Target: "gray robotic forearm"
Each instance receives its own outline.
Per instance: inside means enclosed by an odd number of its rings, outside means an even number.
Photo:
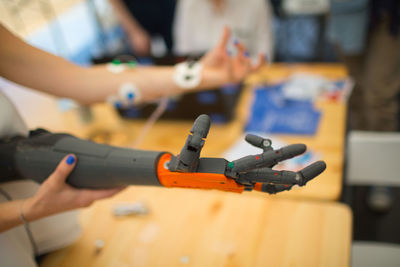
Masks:
[[[64,156],[71,153],[75,154],[78,160],[78,164],[69,176],[67,182],[75,187],[84,188],[108,188],[131,184],[144,185],[160,185],[156,172],[156,167],[159,159],[163,152],[145,151],[122,148],[99,144],[90,141],[82,140],[67,134],[53,134],[40,129],[31,133],[29,138],[17,137],[0,145],[0,162],[1,166],[0,181],[19,179],[29,179],[34,180],[40,183],[50,175]]]
[[[52,173],[62,158],[66,155],[72,153],[76,155],[78,161],[74,169],[67,179],[68,183],[77,188],[109,188],[127,185],[141,185],[175,187],[214,189],[236,192],[253,189],[269,193],[275,193],[289,189],[296,184],[302,186],[322,172],[326,167],[324,162],[316,162],[302,170],[298,172],[282,171],[275,171],[271,169],[278,162],[301,154],[307,149],[303,144],[292,145],[276,150],[272,149],[270,140],[247,134],[246,139],[249,143],[264,150],[260,155],[252,155],[230,162],[222,158],[200,158],[200,154],[210,127],[210,121],[208,115],[201,115],[195,122],[180,154],[176,157],[166,152],[147,151],[122,148],[99,144],[77,138],[67,134],[53,134],[41,129],[31,132],[29,137],[17,137],[0,141],[0,182],[21,179],[30,179],[41,183]]]

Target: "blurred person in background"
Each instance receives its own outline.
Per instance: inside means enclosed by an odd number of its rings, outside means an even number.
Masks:
[[[400,79],[400,0],[331,0],[331,14],[328,35],[338,49],[340,55],[350,74],[355,80],[355,86],[349,102],[349,113],[350,127],[355,130],[384,131],[399,131],[399,125],[398,121],[399,109]]]
[[[168,53],[172,52],[173,43],[172,32],[172,27],[174,15],[176,0],[110,0],[117,16],[118,17],[131,45],[134,54],[138,56],[149,56],[151,53],[151,47],[152,37],[157,36],[161,36],[166,47]]]
[[[174,24],[174,52],[179,55],[202,55],[217,43],[219,34],[225,25],[229,26],[232,30],[232,34],[236,41],[242,42],[247,48],[247,55],[252,57],[256,56],[260,53],[267,55],[270,62],[273,56],[273,43],[272,14],[269,1],[265,0],[181,0],[177,2]]]

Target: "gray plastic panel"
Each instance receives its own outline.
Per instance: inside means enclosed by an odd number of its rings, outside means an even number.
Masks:
[[[79,139],[72,137],[64,137],[57,142],[54,147],[54,151],[64,152],[90,156],[99,157],[106,157],[112,148],[110,146],[99,144],[89,141]]]
[[[164,152],[134,150],[103,145],[68,136],[62,138],[52,147],[33,148],[24,146],[18,147],[14,159],[15,166],[22,178],[35,180],[41,182],[49,176],[54,170],[62,158],[69,153],[74,153],[77,157],[77,163],[75,168],[66,181],[75,187],[84,188],[108,188],[126,185],[161,185],[157,177],[156,168],[159,158]]]
[[[225,159],[221,158],[200,158],[199,164],[197,172],[202,173],[210,173],[221,174],[225,174],[226,166],[227,162]]]

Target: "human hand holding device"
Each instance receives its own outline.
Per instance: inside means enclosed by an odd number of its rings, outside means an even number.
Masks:
[[[76,155],[69,154],[63,158],[52,173],[41,185],[35,195],[25,200],[22,205],[21,210],[25,220],[31,221],[54,214],[83,207],[87,207],[97,200],[110,197],[124,189],[124,187],[100,190],[84,189],[75,188],[65,182],[67,178],[74,168],[76,164]]]

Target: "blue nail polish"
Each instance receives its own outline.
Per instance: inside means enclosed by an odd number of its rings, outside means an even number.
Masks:
[[[134,96],[133,92],[129,92],[127,95],[127,97],[130,101],[131,100],[135,97]]]
[[[239,43],[237,39],[234,39],[233,41],[234,45],[237,45]]]
[[[66,160],[66,162],[68,165],[72,165],[75,161],[75,160],[74,156],[70,155]]]
[[[244,55],[245,57],[249,57],[249,52],[247,51],[245,51]]]

